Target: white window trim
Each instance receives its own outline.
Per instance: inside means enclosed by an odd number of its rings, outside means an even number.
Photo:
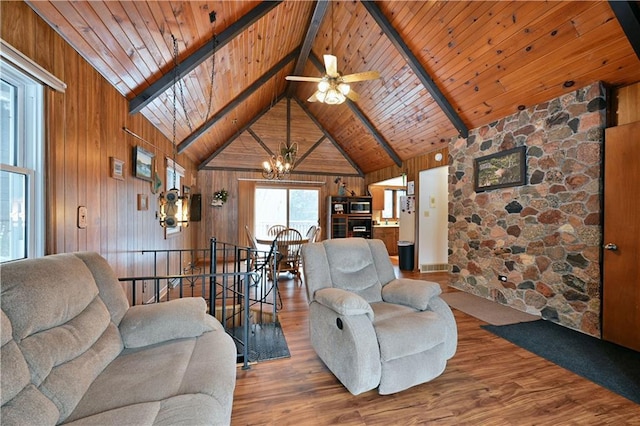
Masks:
[[[40,121],[38,126],[26,126],[23,121],[25,117],[19,114],[17,126],[18,138],[23,140],[28,139],[32,140],[37,145],[25,144],[19,144],[16,156],[17,165],[5,164],[0,164],[1,169],[10,172],[25,175],[27,179],[27,186],[28,196],[25,202],[28,210],[27,229],[27,258],[44,256],[45,247],[45,179],[44,144],[44,88],[40,85],[40,81],[35,81],[31,75],[25,75],[22,68],[16,69],[12,63],[4,62],[4,53],[0,59],[0,65],[4,79],[18,85],[18,90],[21,94],[18,98],[18,109],[29,114],[34,114]]]
[[[20,70],[32,78],[45,85],[59,92],[63,93],[66,91],[67,85],[62,81],[18,50],[10,44],[0,38],[0,57]]]

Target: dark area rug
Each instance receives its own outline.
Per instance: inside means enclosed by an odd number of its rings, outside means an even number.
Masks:
[[[248,362],[259,362],[276,359],[290,357],[290,353],[288,347],[283,331],[279,322],[270,322],[268,323],[250,324],[250,335],[248,341]],[[234,336],[240,340],[245,341],[242,328],[238,328],[234,330]],[[242,345],[236,343],[239,355],[238,362],[242,362]]]
[[[485,325],[481,327],[529,351],[620,395],[640,405],[640,353],[558,325],[549,321],[539,320],[535,321],[499,326]]]

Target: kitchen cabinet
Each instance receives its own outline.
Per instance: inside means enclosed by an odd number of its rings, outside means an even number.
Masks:
[[[372,199],[372,209],[375,211],[380,211],[384,209],[384,192],[385,188],[381,186],[371,185],[369,188],[369,192],[371,193]]]
[[[379,239],[383,241],[390,255],[398,255],[398,246],[397,246],[399,235],[399,226],[374,226],[373,231],[373,239]]]
[[[327,203],[328,207],[327,222],[327,238],[331,239],[336,238],[358,237],[367,238],[372,238],[371,197],[363,196],[359,197],[339,196],[330,196]]]

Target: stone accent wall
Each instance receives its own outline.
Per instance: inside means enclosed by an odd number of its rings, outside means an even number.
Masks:
[[[449,263],[453,270],[452,287],[531,313],[540,313],[544,318],[591,335],[600,336],[601,279],[600,272],[602,230],[601,226],[602,168],[603,139],[606,111],[605,93],[599,82],[471,131],[468,139],[456,139],[450,147],[449,200]],[[474,158],[519,146],[527,146],[527,185],[500,189],[478,193],[474,191]],[[500,282],[498,275],[507,276],[506,282]]]

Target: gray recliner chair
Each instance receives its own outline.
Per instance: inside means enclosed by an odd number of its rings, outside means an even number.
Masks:
[[[310,340],[317,354],[343,385],[354,395],[376,388],[380,394],[391,394],[434,379],[444,371],[447,360],[454,355],[457,345],[457,327],[451,310],[439,296],[441,289],[437,283],[396,277],[384,243],[379,240],[366,240],[359,237],[327,240],[302,246],[303,270],[309,304]]]

